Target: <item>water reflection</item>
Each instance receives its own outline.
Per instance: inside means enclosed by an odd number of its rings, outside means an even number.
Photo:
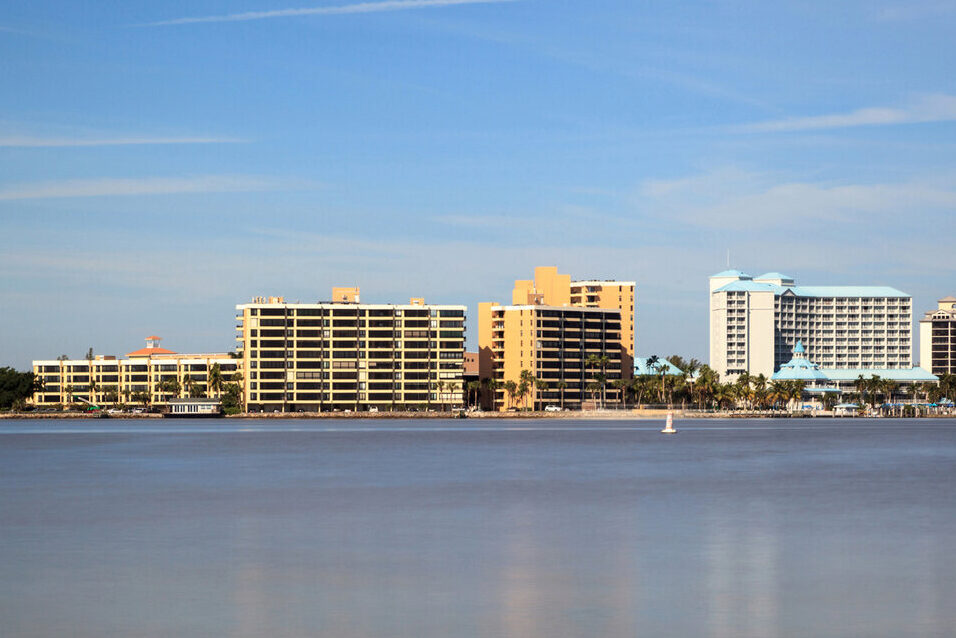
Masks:
[[[0,614],[10,635],[103,635],[252,636],[555,638],[566,636],[854,637],[949,636],[956,625],[956,498],[956,427],[929,423],[831,428],[790,423],[785,427],[688,424],[666,442],[655,432],[577,423],[555,429],[407,428],[340,432],[298,421],[295,430],[228,433],[180,426],[168,432],[84,430],[81,423],[60,434],[8,430],[0,442]]]
[[[751,502],[742,517],[728,516],[728,512],[711,509],[708,513],[704,540],[708,574],[709,606],[707,620],[708,634],[714,638],[773,638],[779,635],[778,560],[776,545],[775,514],[769,504],[764,502]]]

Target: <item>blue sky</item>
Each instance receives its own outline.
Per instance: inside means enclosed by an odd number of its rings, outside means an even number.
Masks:
[[[914,294],[918,316],[940,296],[956,293],[952,256],[956,222],[956,2],[943,0],[812,2],[483,1],[479,0],[349,1],[37,2],[7,6],[0,18],[0,191],[0,364],[25,368],[35,358],[130,351],[155,332],[176,351],[231,349],[234,307],[254,295],[279,294],[301,302],[327,298],[331,285],[360,285],[365,301],[392,302],[424,294],[429,301],[463,303],[509,299],[512,280],[529,276],[534,265],[554,265],[578,278],[630,278],[638,284],[638,352],[707,357],[707,276],[731,264],[753,273],[781,270],[804,284],[888,284]]]

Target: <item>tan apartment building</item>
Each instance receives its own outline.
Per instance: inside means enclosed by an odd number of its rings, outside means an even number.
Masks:
[[[557,267],[536,267],[533,280],[516,280],[512,295],[512,305],[543,305],[561,307],[568,306],[584,308],[594,308],[618,310],[620,314],[621,328],[621,362],[622,370],[626,377],[630,377],[633,371],[635,340],[635,281],[594,280],[572,281],[570,275],[558,273]]]
[[[33,372],[43,381],[43,389],[33,396],[32,403],[40,408],[77,403],[91,403],[101,406],[109,406],[122,403],[162,406],[175,395],[161,389],[161,383],[174,378],[180,386],[179,396],[220,397],[224,388],[238,371],[241,375],[241,362],[226,353],[205,353],[181,354],[161,347],[158,335],[146,338],[146,347],[126,354],[126,359],[108,355],[97,355],[92,359],[38,360],[33,362]],[[220,388],[209,388],[210,376],[215,366],[223,381]]]
[[[559,273],[556,267],[536,267],[532,280],[515,280],[510,306],[491,301],[479,304],[479,374],[482,379],[493,379],[502,387],[510,381],[520,384],[522,371],[527,369],[546,388],[532,387],[519,402],[521,407],[541,407],[563,401],[567,407],[579,408],[593,399],[588,390],[603,375],[608,385],[615,379],[630,378],[633,372],[634,342],[634,300],[635,282],[602,280],[571,281],[571,275]],[[501,410],[516,406],[503,388],[498,387],[493,408]],[[592,355],[606,362],[600,368],[586,364]],[[486,395],[483,407],[492,409],[490,397]]]
[[[237,348],[246,372],[245,403],[250,411],[311,411],[456,407],[462,405],[465,305],[427,305],[422,298],[412,298],[408,304],[360,304],[358,288],[334,288],[332,302],[288,303],[281,297],[256,297],[251,303],[236,305]]]
[[[580,409],[587,404],[600,405],[603,397],[614,396],[613,381],[622,378],[621,317],[618,309],[586,308],[529,304],[504,306],[492,301],[478,304],[480,378],[495,379],[494,401],[487,393],[483,403],[484,408],[504,411],[510,408],[528,408],[540,410],[548,405],[563,406],[569,409]],[[525,370],[535,379],[527,385],[525,394],[514,396],[505,387],[510,381],[520,388]],[[606,383],[599,383],[602,375]]]
[[[919,322],[920,348],[920,366],[935,375],[956,374],[956,297],[948,296],[938,300],[936,310],[925,313],[923,318]]]

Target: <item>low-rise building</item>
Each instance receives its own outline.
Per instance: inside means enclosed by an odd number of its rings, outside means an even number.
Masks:
[[[791,360],[781,366],[779,370],[770,377],[771,381],[801,381],[806,384],[805,389],[809,394],[823,394],[830,391],[839,394],[856,392],[861,378],[868,381],[874,378],[894,384],[892,388],[886,392],[898,396],[908,395],[916,399],[914,391],[918,384],[931,383],[938,383],[939,378],[919,367],[895,368],[824,368],[809,359],[806,354],[806,349],[800,340],[792,350]]]
[[[97,355],[87,359],[38,360],[33,362],[33,371],[43,383],[42,389],[33,396],[32,403],[40,407],[86,403],[103,406],[122,404],[165,405],[170,398],[185,396],[221,397],[227,383],[231,382],[236,374],[242,372],[241,362],[228,353],[202,353],[182,354],[160,347],[160,337],[151,336],[146,339],[146,347],[129,353],[123,358],[107,355]]]

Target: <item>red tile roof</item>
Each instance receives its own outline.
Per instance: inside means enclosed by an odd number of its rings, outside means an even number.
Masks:
[[[126,354],[129,356],[148,356],[156,354],[176,354],[175,352],[164,348],[143,348]]]

